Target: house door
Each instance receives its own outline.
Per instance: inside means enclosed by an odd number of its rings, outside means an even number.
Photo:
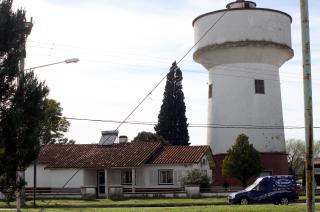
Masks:
[[[98,171],[98,181],[97,179],[98,185],[98,197],[105,197],[105,172],[103,171]]]

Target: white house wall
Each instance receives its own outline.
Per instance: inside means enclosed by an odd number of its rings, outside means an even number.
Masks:
[[[44,169],[45,167],[46,166],[42,164],[38,164],[37,167],[37,183],[36,181],[37,187],[48,187],[50,186],[51,178],[50,170],[46,169]],[[25,174],[25,179],[27,183],[26,187],[33,187],[34,177],[34,168],[33,164],[26,169]]]
[[[173,188],[182,186],[181,182],[181,178],[189,171],[194,169],[205,170],[206,170],[207,174],[210,179],[212,178],[212,172],[209,167],[207,158],[205,155],[206,161],[206,165],[202,165],[201,163],[197,164],[187,165],[145,165],[139,168],[137,168],[137,175],[136,186],[139,187],[145,187],[160,188],[167,187],[165,188],[171,187]],[[163,185],[159,185],[159,181],[158,183],[159,178],[158,173],[159,175],[159,170],[173,170],[173,183],[172,185],[168,184]]]
[[[121,185],[121,170],[117,169],[110,169],[107,171],[108,175],[108,184],[113,185]]]
[[[95,187],[97,184],[97,172],[96,170],[84,169],[83,172],[83,185],[86,186],[91,186]]]
[[[79,188],[84,185],[84,172],[82,169],[77,172],[77,169],[44,169],[46,165],[38,164],[37,167],[37,187],[45,187],[58,188],[62,188],[67,181],[73,176],[76,171],[77,173],[68,183],[65,187],[66,188]],[[27,183],[27,187],[33,187],[33,164],[26,169],[25,174],[25,179]]]
[[[206,170],[208,176],[211,180],[212,172],[210,169],[207,156],[204,156],[207,162],[203,165],[201,161],[199,164],[183,165],[150,165],[148,164],[141,167],[136,168],[136,187],[153,188],[170,188],[181,187],[181,177],[185,175],[189,171],[193,169]],[[44,169],[45,165],[37,164],[37,187],[56,188],[62,188],[67,181],[73,176],[76,171],[77,173],[64,188],[79,188],[83,186],[97,186],[97,170],[83,169],[77,172],[77,169]],[[121,185],[121,169],[108,169],[107,172],[108,186],[117,185]],[[159,185],[158,178],[159,170],[173,170],[173,184]],[[33,164],[27,168],[25,174],[27,183],[27,187],[33,187]],[[127,187],[131,187],[131,185],[127,185]]]
[[[51,171],[50,169],[51,179],[51,188],[62,188],[67,181],[72,177],[77,170],[78,169],[52,169]],[[83,182],[83,170],[80,170],[68,183],[65,187],[66,188],[78,188],[84,185]]]

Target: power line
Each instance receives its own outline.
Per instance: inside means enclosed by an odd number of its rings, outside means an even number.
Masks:
[[[225,66],[221,65],[219,70],[225,70],[230,72],[235,71],[240,74],[243,73],[252,73],[257,74],[257,76],[270,76],[274,75],[274,76],[278,77],[277,73],[273,74],[251,71],[249,70],[257,70],[253,68],[249,68],[235,65],[229,65]],[[118,65],[126,67],[130,67],[130,70],[142,71],[146,71],[152,69],[158,68],[159,69],[163,69],[163,67],[153,66],[148,66],[148,68],[139,69],[141,68],[139,67],[145,67],[145,65],[138,65],[122,63],[95,60],[82,58],[81,60],[83,61],[87,61],[111,64],[112,65]],[[285,76],[288,77],[292,77],[290,78],[281,79],[284,77],[279,77],[279,79],[275,79],[263,77],[264,80],[274,81],[282,83],[302,83],[302,81],[297,81],[289,80],[294,78],[294,76]],[[254,79],[255,76],[235,75],[237,74],[227,73],[216,73],[215,76],[227,76],[239,78],[250,79]],[[200,74],[205,74],[205,73],[198,70],[192,69],[183,69],[184,74],[186,72]],[[320,83],[318,83],[320,80],[316,79],[313,78],[313,84],[320,85]],[[50,56],[50,57],[61,58],[66,58],[64,57],[54,56]]]
[[[219,70],[236,71],[238,74],[239,72],[244,73],[255,74],[259,76],[273,76],[277,77],[282,75],[284,73],[280,73],[277,71],[274,73],[256,72],[258,71],[254,68],[250,67],[245,67],[237,65],[233,65],[230,64],[226,65],[220,65],[218,69]],[[135,70],[139,71],[140,69],[132,69],[132,67],[145,67],[141,70],[148,70],[158,68],[158,69],[162,69],[165,67],[157,66],[147,66],[149,67],[145,69],[146,65],[141,65],[119,62],[91,59],[82,58],[81,60],[84,61],[93,62],[104,63],[113,65],[117,65],[121,66],[130,67],[131,70]],[[293,76],[295,75],[290,76],[290,74],[286,74],[285,79],[281,80],[280,82],[284,83],[288,82],[293,83],[302,83],[302,81],[293,81],[290,79],[295,79],[299,76]],[[252,76],[241,76],[230,73],[220,73],[214,75],[219,76],[232,76],[240,78],[252,78]],[[202,74],[202,72],[198,70],[192,69],[185,69],[181,70],[184,72],[188,72],[193,73]],[[315,78],[314,76],[312,80],[314,84],[320,84],[316,82],[320,82],[320,78]],[[278,79],[266,78],[264,79],[267,80],[279,81]],[[50,55],[50,57],[60,58],[64,58],[65,57],[59,56],[54,56]],[[259,68],[259,70],[269,71],[271,70]],[[285,78],[283,77],[278,77],[281,78]]]
[[[164,64],[168,63],[170,59],[168,58],[161,57],[157,57],[146,55],[127,53],[125,54],[137,57],[139,58],[134,58],[127,56],[123,56],[125,53],[121,52],[117,52],[115,53],[120,54],[122,55],[103,54],[96,53],[94,54],[115,58],[119,58],[144,61],[153,61]],[[47,47],[30,45],[27,47],[36,48],[48,48],[52,50],[54,48],[55,51],[61,51],[65,52],[64,48],[59,50],[55,46],[51,47]],[[303,74],[298,73],[286,72],[281,72],[282,75],[286,75],[289,77],[299,77]],[[98,60],[86,59],[88,61],[100,62],[109,63],[107,62],[102,60]],[[320,80],[320,79],[314,77],[318,77],[318,75],[314,75],[316,76],[313,76],[313,80]],[[184,62],[190,63],[194,62],[189,60],[184,60]],[[274,74],[260,73],[258,74],[267,75],[272,75]],[[228,64],[230,65],[227,66],[238,68],[237,66]],[[83,49],[87,49],[88,48],[74,47],[73,48]],[[31,42],[41,43],[42,42],[30,41]],[[92,52],[86,52],[91,55],[92,55]],[[95,50],[98,51],[107,51],[105,50]],[[52,54],[48,56],[52,57]],[[111,52],[115,52],[116,51],[109,51]],[[147,60],[145,59],[148,58]]]
[[[220,129],[218,128],[225,129],[229,129],[227,128],[234,129],[287,129],[285,130],[292,129],[304,129],[304,127],[302,126],[280,126],[272,125],[274,126],[268,125],[246,125],[216,124],[192,124],[190,122],[188,127],[193,128],[215,128]],[[67,117],[65,118],[69,120],[82,121],[96,122],[113,123],[119,123],[137,125],[144,125],[153,126],[157,124],[156,122],[152,122],[134,121],[128,121],[122,122],[124,121],[110,120],[97,119],[81,118]],[[320,127],[313,127],[316,128],[320,128]]]

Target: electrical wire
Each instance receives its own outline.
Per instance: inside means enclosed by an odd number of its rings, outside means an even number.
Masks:
[[[188,127],[191,128],[206,128],[227,129],[287,129],[285,130],[292,129],[304,129],[304,127],[300,126],[289,126],[263,125],[241,125],[221,124],[193,124],[189,123]],[[132,121],[128,121],[122,122],[124,121],[111,120],[93,119],[85,118],[65,117],[65,118],[69,120],[80,121],[98,122],[111,123],[119,123],[137,125],[144,125],[153,126],[157,124],[156,122],[152,122]],[[320,128],[320,127],[314,127],[315,129]]]
[[[118,54],[122,54],[121,55],[103,54],[96,54],[99,55],[105,56],[113,58],[119,58],[135,60],[140,60],[145,62],[146,61],[154,61],[159,63],[166,64],[168,63],[170,59],[168,58],[158,57],[142,55],[138,55],[127,53],[128,56],[124,56],[122,55],[126,53],[121,52],[117,52]],[[303,74],[298,73],[286,72],[283,71],[282,70],[281,75],[288,75],[288,77],[299,77]],[[53,47],[46,47],[29,45],[28,47],[35,48],[48,48],[52,50]],[[98,62],[102,62],[109,63],[103,60],[95,60],[83,58],[86,59],[88,61]],[[320,80],[320,78],[315,78],[319,76],[314,74],[313,76],[313,80]],[[184,60],[184,62],[194,64],[194,62],[189,60]],[[238,68],[238,66],[231,64],[227,65],[230,67]],[[266,75],[273,75],[272,73],[268,74],[269,73],[260,73],[259,71],[259,74]],[[62,51],[65,52],[65,50],[64,49],[58,50],[56,48],[54,45],[55,51]],[[135,58],[129,57],[131,54],[132,57],[132,55],[137,57],[139,58]],[[92,52],[86,52],[91,55],[92,55]],[[76,48],[82,49],[84,49],[80,47],[78,47]],[[265,69],[259,68],[259,70],[263,70]],[[37,42],[35,41],[30,41],[33,42]],[[106,51],[104,50],[99,50],[102,51]],[[52,57],[52,54],[49,56]],[[62,56],[59,57],[63,58]],[[57,57],[59,56],[54,56]],[[147,60],[145,59],[148,58]]]
[[[270,77],[274,76],[278,78],[279,74],[278,70],[273,73],[257,72],[257,69],[255,69],[251,67],[246,67],[238,65],[230,64],[226,65],[220,65],[217,69],[229,71],[233,71],[239,73],[243,73],[256,74],[256,76],[271,76]],[[149,66],[146,69],[146,65],[140,65],[128,63],[101,60],[93,59],[82,58],[81,60],[83,61],[92,62],[96,62],[122,66],[126,67],[130,67],[130,70],[135,70],[139,71],[138,69],[134,69],[131,67],[139,67],[139,68],[143,67],[143,70],[147,70],[162,69],[165,67],[157,66]],[[302,83],[302,81],[291,81],[299,77],[293,75],[285,74],[289,76],[280,77],[282,78],[286,77],[279,82],[283,83],[287,83],[285,82],[294,83]],[[234,76],[240,78],[252,78],[252,76],[241,76],[230,73],[218,73],[220,74],[215,73],[216,76]],[[188,72],[192,73],[205,74],[205,72],[202,72],[198,70],[185,68],[182,72]],[[314,77],[314,75],[312,79],[314,84],[320,84],[320,79]],[[267,78],[265,77],[265,80],[271,80],[278,81],[278,79]],[[261,70],[271,72],[271,71],[267,69],[259,68],[259,70]],[[59,58],[63,58],[65,57],[59,56],[52,56],[51,57]],[[284,75],[280,72],[280,76]]]

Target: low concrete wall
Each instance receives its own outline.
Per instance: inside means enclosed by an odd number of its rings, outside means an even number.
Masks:
[[[188,197],[199,197],[200,195],[200,186],[198,185],[194,185],[196,186],[188,185],[190,186],[185,186],[185,190],[187,194]]]
[[[212,197],[214,197],[221,198],[219,197],[223,198],[227,197],[230,193],[226,192],[225,193],[221,193],[205,192],[201,192],[200,195],[200,197],[207,198]]]
[[[187,193],[185,192],[169,193],[153,192],[155,193],[147,192],[149,193],[144,193],[138,192],[140,193],[127,193],[123,194],[124,197],[129,198],[185,198],[187,197]]]
[[[93,200],[91,199],[96,199],[96,187],[90,186],[92,187],[80,187],[81,193],[81,197],[84,199]]]
[[[124,195],[123,197],[123,186],[119,185],[120,186],[112,186],[108,187],[109,194],[108,192],[109,199],[115,200],[119,200],[123,199]]]

